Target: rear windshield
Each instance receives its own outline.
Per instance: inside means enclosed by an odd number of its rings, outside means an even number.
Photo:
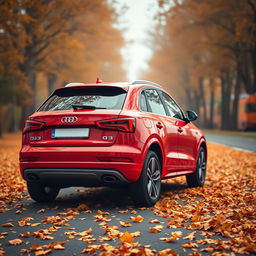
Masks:
[[[56,91],[37,111],[47,111],[68,110],[72,110],[77,107],[83,109],[89,108],[96,109],[122,109],[125,97],[127,92],[124,89],[116,87],[110,87],[104,86],[106,87],[80,88],[64,88]]]

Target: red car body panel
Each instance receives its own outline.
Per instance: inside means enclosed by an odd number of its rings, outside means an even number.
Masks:
[[[20,153],[20,168],[21,174],[24,178],[24,171],[28,169],[67,168],[111,169],[116,170],[122,174],[128,182],[133,182],[137,181],[140,175],[147,152],[154,145],[160,149],[162,161],[162,179],[192,173],[195,171],[198,152],[199,148],[203,143],[206,148],[206,141],[204,135],[194,124],[179,119],[140,110],[140,94],[143,89],[147,88],[165,91],[165,90],[156,86],[144,84],[132,85],[126,83],[100,84],[100,86],[106,86],[106,90],[110,87],[119,87],[127,90],[127,94],[122,109],[99,109],[77,110],[39,111],[31,115],[27,120],[34,120],[44,122],[43,129],[23,133],[22,147]],[[114,118],[135,118],[136,123],[134,132],[125,132],[108,129],[102,129],[97,126],[95,122],[101,120]],[[52,139],[52,130],[57,127],[68,128],[84,127],[90,130],[88,138],[64,138]],[[71,124],[63,125],[62,118],[67,117],[77,117],[78,121]],[[71,86],[75,90],[81,88],[97,88],[98,84],[85,85],[81,85]],[[103,140],[103,138],[113,138],[110,140]],[[64,90],[62,88],[56,90]]]

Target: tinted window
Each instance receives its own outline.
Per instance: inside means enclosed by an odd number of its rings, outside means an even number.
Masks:
[[[183,115],[182,112],[178,106],[174,101],[169,95],[162,91],[160,93],[163,99],[163,100],[167,107],[169,111],[171,117],[177,118],[179,119],[183,119]]]
[[[93,107],[93,108],[114,109],[121,109],[123,105],[126,93],[122,88],[113,87],[109,87],[105,86],[106,87],[82,88],[78,89],[70,88],[64,88],[55,92],[39,109],[38,111],[47,111],[68,110],[72,110],[74,105]]]
[[[152,89],[148,89],[144,91],[147,98],[148,102],[152,112],[157,114],[166,115],[166,113],[164,107],[158,94],[156,90]]]
[[[256,112],[256,104],[251,103],[247,103],[246,106],[246,111],[247,113],[251,113]]]
[[[142,92],[140,98],[140,107],[141,111],[147,112],[148,111],[147,108],[146,97],[144,92]]]

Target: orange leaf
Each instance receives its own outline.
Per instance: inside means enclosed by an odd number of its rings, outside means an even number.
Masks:
[[[130,243],[133,242],[134,238],[132,234],[128,232],[124,232],[120,237],[120,241],[123,243],[128,242],[126,243]]]
[[[180,231],[176,231],[178,232],[172,232],[172,236],[167,238],[160,238],[160,240],[167,242],[172,242],[174,240],[180,240],[178,239],[182,236],[182,232]]]
[[[45,255],[51,252],[52,250],[53,249],[48,249],[46,250],[40,250],[35,252],[35,256],[38,256]]]
[[[121,226],[125,227],[129,227],[133,225],[132,224],[128,222],[126,222],[120,221]]]
[[[188,248],[194,248],[199,246],[195,243],[190,242],[186,244],[181,245],[183,246],[181,247]]]
[[[162,225],[157,225],[154,227],[150,227],[149,230],[153,233],[160,233],[162,231],[163,227]]]
[[[90,228],[82,232],[78,232],[77,234],[81,236],[85,236],[91,234],[93,230],[94,229]]]
[[[13,227],[15,226],[11,223],[10,222],[2,224],[2,227]]]
[[[169,248],[168,249],[164,249],[166,250],[159,251],[158,256],[179,256],[179,254],[173,250]]]
[[[140,215],[139,215],[135,217],[131,216],[130,217],[131,220],[136,223],[141,222],[145,221],[144,220],[144,218]]]
[[[153,219],[149,220],[149,223],[160,223],[160,221],[156,219]]]
[[[188,234],[183,238],[186,239],[191,240],[195,239],[195,235],[193,235],[197,232],[195,231],[193,232]]]
[[[109,215],[111,213],[107,212],[104,212],[100,210],[96,211],[99,213],[97,214],[104,215]]]
[[[24,233],[20,233],[19,236],[22,237],[26,238],[30,237],[30,232],[26,232]]]
[[[57,244],[56,246],[55,244],[53,248],[56,250],[63,250],[66,248],[60,244]]]
[[[12,239],[14,240],[10,240],[8,241],[10,245],[18,245],[22,243],[23,241],[20,239]]]

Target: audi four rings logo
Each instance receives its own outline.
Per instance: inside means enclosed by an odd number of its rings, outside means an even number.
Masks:
[[[74,116],[64,116],[66,117],[62,117],[61,120],[62,123],[73,123],[78,121],[78,117]]]

